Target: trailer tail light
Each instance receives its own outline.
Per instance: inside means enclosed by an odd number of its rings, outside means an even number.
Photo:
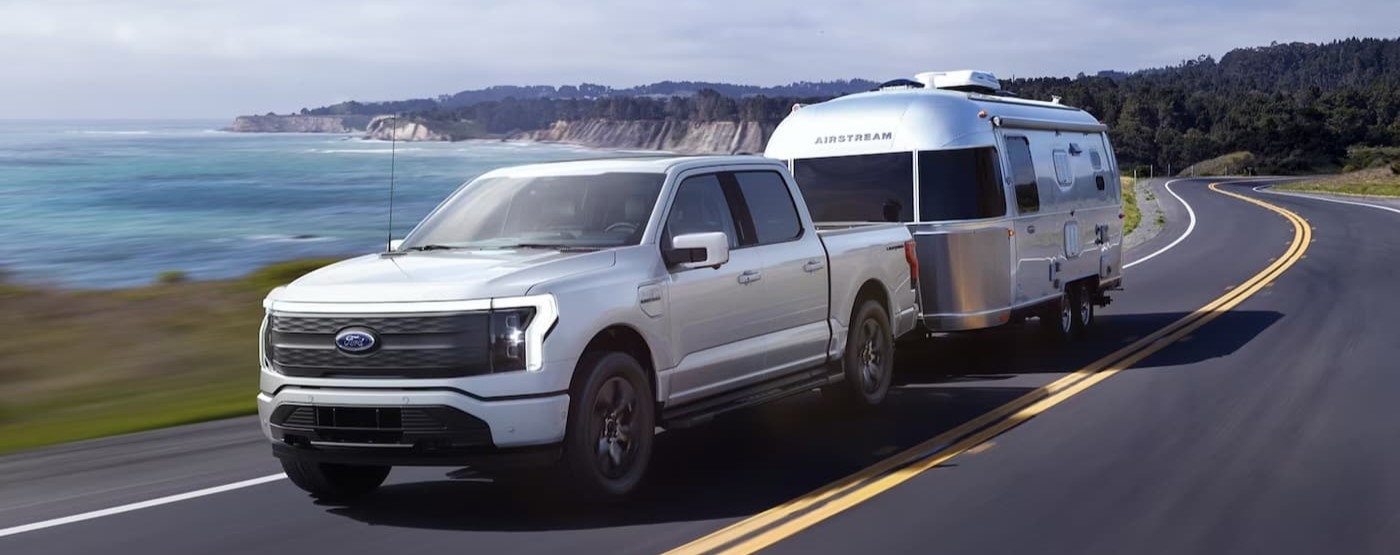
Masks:
[[[911,240],[904,243],[904,251],[907,263],[909,267],[911,276],[911,285],[917,283],[919,274],[919,265],[915,247],[916,245],[915,241]]]

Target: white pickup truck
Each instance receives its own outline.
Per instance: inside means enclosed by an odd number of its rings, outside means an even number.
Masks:
[[[917,266],[910,233],[902,224],[815,226],[785,164],[758,157],[682,157],[668,156],[553,163],[498,169],[465,184],[389,251],[346,260],[313,272],[268,294],[262,331],[259,412],[262,428],[292,482],[320,498],[349,499],[377,489],[393,466],[466,466],[486,474],[532,467],[550,468],[586,497],[616,497],[632,492],[648,469],[655,429],[698,423],[722,412],[820,388],[860,407],[880,404],[890,388],[894,340],[915,327]]]

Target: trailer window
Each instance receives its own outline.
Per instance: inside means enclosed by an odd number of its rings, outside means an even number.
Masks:
[[[1037,177],[1028,140],[1024,137],[1006,137],[1006,144],[1008,164],[1011,174],[1019,213],[1025,214],[1038,212],[1040,205],[1037,183]]]
[[[1063,189],[1073,185],[1073,177],[1070,166],[1069,156],[1067,152],[1062,150],[1055,150],[1052,154],[1057,182]]]
[[[922,221],[943,221],[987,218],[1005,215],[1006,205],[999,165],[994,147],[968,149],[925,151],[918,154],[919,171],[920,213]]]
[[[793,165],[795,177],[814,221],[823,222],[913,222],[913,157],[911,153],[904,152],[794,160]]]

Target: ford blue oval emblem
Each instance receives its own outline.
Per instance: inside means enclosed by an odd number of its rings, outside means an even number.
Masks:
[[[364,354],[373,351],[379,344],[377,335],[371,330],[364,328],[348,328],[339,332],[335,338],[336,347],[343,352],[351,354]]]

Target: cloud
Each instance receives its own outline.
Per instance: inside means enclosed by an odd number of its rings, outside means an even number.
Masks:
[[[998,3],[967,0],[909,3],[902,2],[698,0],[588,0],[449,1],[445,0],[244,0],[237,2],[210,0],[8,0],[0,6],[0,52],[5,52],[6,85],[0,88],[0,117],[225,117],[240,113],[292,110],[344,100],[420,97],[497,84],[558,84],[590,82],[624,86],[667,79],[709,80],[761,84],[857,77],[884,79],[932,69],[977,67],[1005,76],[1064,75],[1108,69],[1133,69],[1171,64],[1202,54],[1220,55],[1232,48],[1298,40],[1318,42],[1353,36],[1389,36],[1400,9],[1394,0],[1263,1],[1029,0]]]

